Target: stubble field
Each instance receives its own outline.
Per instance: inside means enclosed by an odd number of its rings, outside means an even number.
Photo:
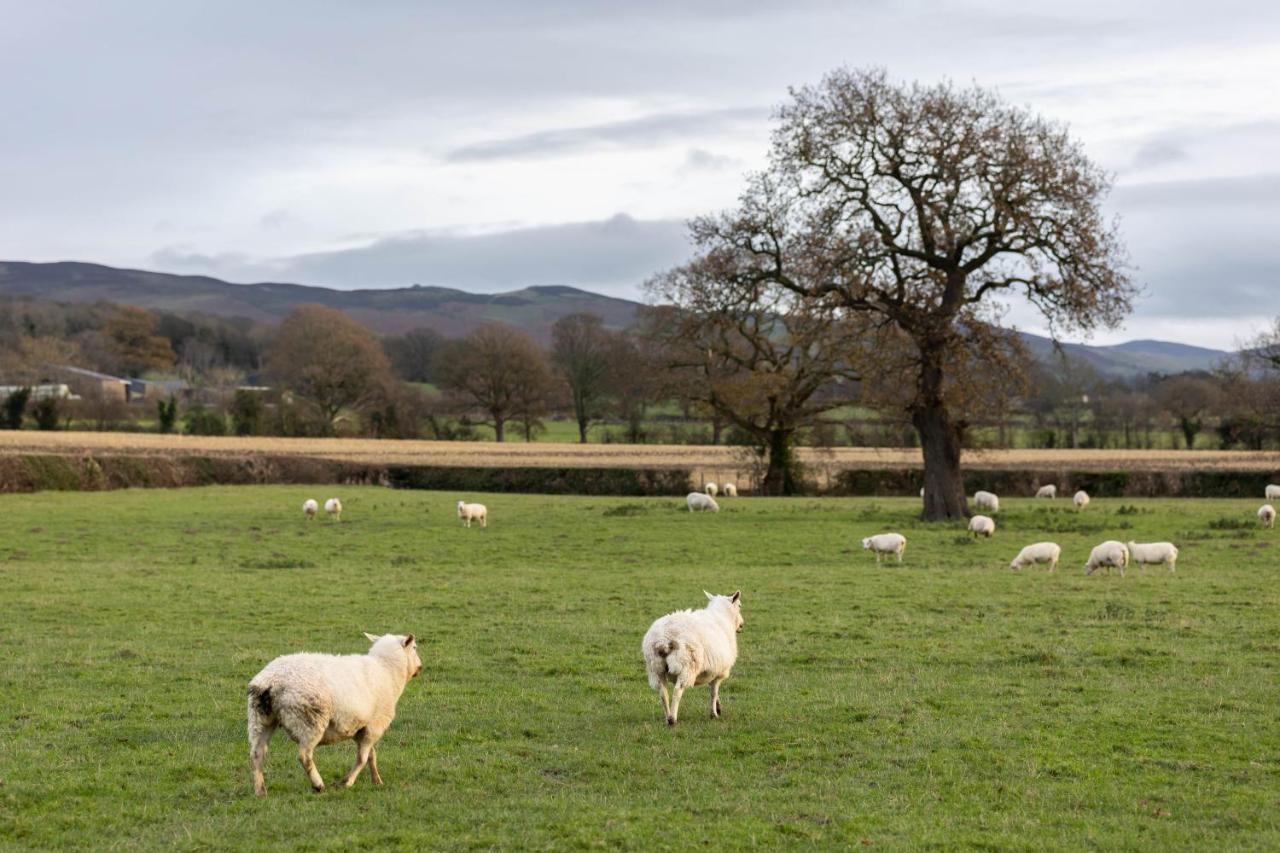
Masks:
[[[1255,527],[1256,500],[1098,500],[1081,516],[1059,502],[1005,501],[996,538],[973,543],[959,527],[916,523],[917,501],[902,499],[738,499],[717,515],[689,515],[679,501],[432,493],[290,486],[0,495],[0,645],[0,844],[10,847],[645,848],[779,846],[1219,849],[1280,847],[1280,730],[1275,721],[1280,651],[1280,533]],[[426,671],[407,688],[378,757],[387,786],[312,794],[282,731],[267,760],[267,798],[252,797],[244,729],[244,684],[273,656],[293,651],[363,652],[363,632],[416,632]],[[709,720],[704,687],[686,693],[679,726],[669,731],[643,674],[639,641],[653,617],[703,602],[702,591],[743,591],[745,627],[738,666],[722,690],[725,718]],[[1080,569],[1091,544],[1109,538],[1175,541],[1183,549],[1179,569],[1084,577]],[[1059,573],[1006,568],[1020,546],[1043,538],[1064,546]],[[905,564],[878,567],[856,540],[892,528],[910,538]],[[300,502],[338,492],[347,506],[342,523],[302,521]],[[349,742],[317,751],[318,769],[330,783],[349,768],[354,750]],[[490,505],[489,529],[461,529],[451,507],[460,496]]]

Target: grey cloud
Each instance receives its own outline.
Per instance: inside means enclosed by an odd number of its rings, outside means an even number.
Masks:
[[[770,114],[769,107],[744,107],[681,113],[661,113],[630,120],[542,131],[514,137],[479,142],[457,148],[445,154],[444,159],[450,162],[461,162],[554,156],[583,149],[605,146],[654,145],[687,138],[719,133],[731,133],[751,125],[763,127]]]
[[[1116,207],[1124,211],[1152,208],[1218,206],[1270,206],[1280,213],[1280,173],[1218,178],[1168,181],[1118,185],[1113,192],[1113,200]]]

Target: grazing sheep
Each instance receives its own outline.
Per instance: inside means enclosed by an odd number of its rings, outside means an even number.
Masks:
[[[1113,566],[1119,569],[1122,578],[1125,573],[1125,567],[1130,563],[1130,556],[1127,547],[1121,542],[1109,540],[1093,548],[1083,570],[1086,576],[1103,567],[1107,569],[1108,575]]]
[[[708,482],[704,488],[705,493],[709,496],[713,498],[718,494],[718,488],[716,483],[712,482]]]
[[[467,503],[460,500],[457,504],[457,512],[459,519],[463,522],[465,527],[470,528],[473,521],[478,521],[482,528],[487,527],[487,509],[484,504],[474,503]]]
[[[339,784],[349,789],[368,762],[374,785],[383,784],[377,767],[375,746],[394,719],[397,701],[408,682],[423,670],[413,634],[378,636],[365,633],[372,645],[364,655],[293,654],[275,658],[249,682],[247,694],[248,733],[254,790],[259,797],[266,793],[262,769],[270,738],[279,726],[299,745],[299,759],[316,793],[326,788],[313,760],[314,747],[354,738],[357,746],[357,761]]]
[[[988,511],[992,513],[998,513],[999,509],[999,501],[998,496],[990,492],[984,491],[977,491],[974,495],[974,503],[976,508],[980,510]]]
[[[1163,564],[1167,566],[1170,572],[1176,571],[1176,567],[1179,551],[1172,543],[1165,542],[1149,543],[1138,543],[1130,541],[1127,545],[1132,563],[1141,565],[1150,564]]]
[[[1056,571],[1060,559],[1061,549],[1058,544],[1051,542],[1041,542],[1024,547],[1010,563],[1010,570],[1016,570],[1033,564],[1044,563],[1049,563],[1048,572]]]
[[[990,538],[995,533],[995,523],[993,519],[987,516],[981,515],[974,515],[970,520],[968,528],[969,532],[973,533],[975,540],[980,535]]]
[[[1090,503],[1090,497],[1085,491],[1081,490],[1076,492],[1073,498],[1073,502],[1076,509],[1078,511],[1084,510]]]
[[[650,687],[659,691],[668,726],[676,726],[682,693],[689,687],[709,684],[711,688],[711,718],[719,718],[722,712],[719,696],[719,686],[729,675],[738,655],[736,633],[742,630],[741,593],[737,591],[730,596],[716,595],[704,591],[709,601],[704,609],[672,612],[656,620],[644,635],[642,646]],[[674,685],[669,696],[667,683]]]
[[[724,497],[737,497],[737,492],[736,485],[732,483],[725,483],[722,488]]]
[[[1280,485],[1270,484],[1265,487],[1265,497],[1268,501],[1275,500],[1280,500]]]
[[[905,550],[907,544],[906,539],[903,535],[896,533],[884,533],[861,539],[863,549],[874,551],[878,566],[881,562],[882,555],[896,554],[898,564],[902,563]]]
[[[717,502],[710,495],[699,492],[692,492],[687,495],[686,502],[690,512],[701,511],[719,512],[719,507]]]
[[[324,509],[329,516],[336,521],[340,521],[343,508],[341,502],[338,498],[334,497],[329,499],[325,502]]]
[[[1276,517],[1276,509],[1268,504],[1262,506],[1259,510],[1257,514],[1261,524],[1268,529],[1274,528]]]
[[[308,520],[314,519],[318,512],[319,506],[316,500],[312,499],[304,501],[302,509],[303,509],[304,517]]]
[[[1036,498],[1041,498],[1056,499],[1056,485],[1050,485],[1040,486],[1035,495]]]

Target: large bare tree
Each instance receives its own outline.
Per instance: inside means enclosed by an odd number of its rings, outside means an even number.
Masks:
[[[550,374],[543,351],[531,337],[515,328],[499,324],[490,324],[477,328],[465,338],[447,343],[441,350],[439,380],[443,388],[467,406],[481,410],[488,418],[486,422],[494,428],[496,441],[505,441],[507,421],[518,417],[531,426],[536,417],[536,397],[551,386]]]
[[[974,362],[956,357],[957,350],[982,351],[981,329],[994,329],[1003,297],[1017,296],[1038,310],[1055,332],[1115,325],[1127,313],[1136,289],[1125,272],[1126,260],[1115,225],[1105,219],[1100,206],[1110,183],[1061,126],[1009,105],[984,89],[895,84],[883,71],[835,71],[816,86],[799,89],[780,111],[769,170],[751,181],[736,212],[694,221],[692,234],[702,251],[729,245],[753,256],[754,275],[819,304],[866,316],[899,332],[909,344],[910,392],[904,406],[920,438],[925,465],[925,519],[957,518],[968,514],[959,464],[965,424],[954,416],[950,388],[957,378],[949,368]]]
[[[586,443],[589,424],[601,415],[606,396],[610,365],[611,333],[604,328],[600,317],[589,313],[574,313],[560,318],[552,327],[551,363],[568,387],[575,418],[578,426],[580,443]]]

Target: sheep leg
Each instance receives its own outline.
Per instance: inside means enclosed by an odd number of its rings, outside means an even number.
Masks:
[[[665,718],[670,722],[672,718],[670,702],[670,697],[665,678],[658,682],[658,688]]]
[[[269,726],[260,726],[255,729],[250,740],[250,752],[254,790],[255,795],[263,797],[266,793],[263,772],[263,765],[268,749],[268,743],[274,731],[275,725]]]
[[[672,690],[671,702],[667,720],[668,725],[672,727],[676,725],[678,717],[678,709],[685,687],[680,681],[676,681]]]
[[[324,729],[319,729],[312,734],[308,734],[308,739],[299,741],[299,761],[304,771],[308,776],[314,791],[319,794],[325,790],[325,784],[314,763],[313,758],[314,749],[320,743]]]
[[[711,717],[717,720],[722,714],[722,710],[719,698],[719,688],[722,680],[716,680],[711,683]]]
[[[340,787],[349,788],[354,784],[360,773],[368,762],[374,745],[374,738],[367,728],[359,730],[356,737],[357,755],[356,763],[345,777],[340,781]]]
[[[384,783],[379,773],[376,756],[376,746],[370,746],[369,763],[372,784],[376,786],[380,786]]]

